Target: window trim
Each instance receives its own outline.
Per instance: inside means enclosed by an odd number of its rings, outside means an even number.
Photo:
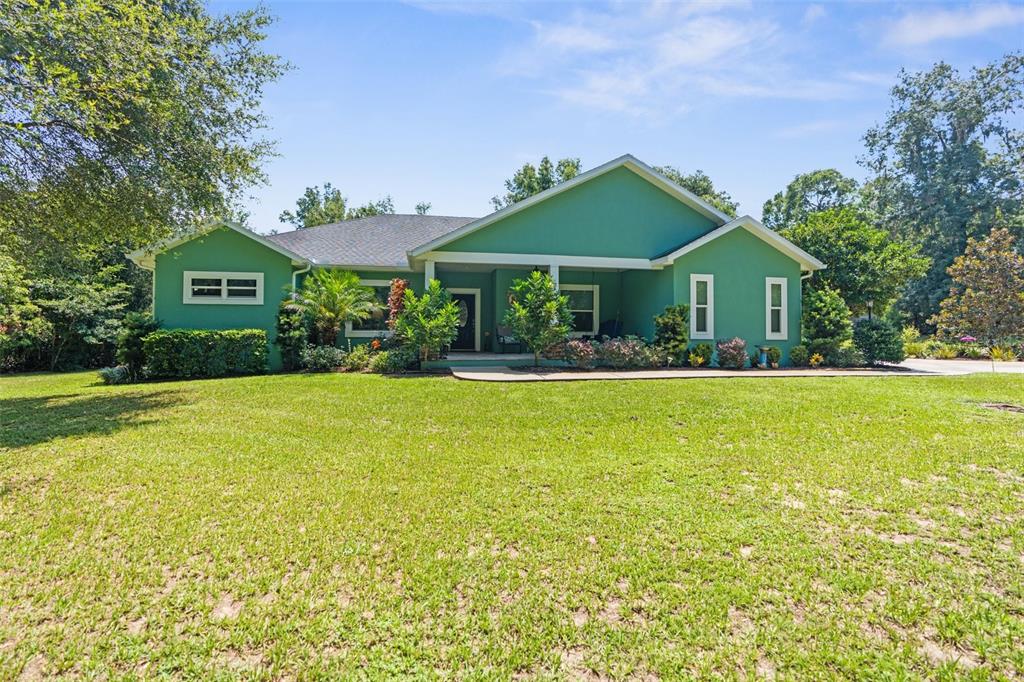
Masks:
[[[710,274],[690,273],[690,339],[714,340],[714,276]],[[696,289],[699,281],[706,281],[708,293],[706,308],[707,308],[707,331],[699,332],[696,327]]]
[[[183,304],[192,305],[196,304],[205,305],[264,305],[264,272],[197,271],[187,270],[183,272],[183,283],[182,300]],[[228,298],[227,279],[256,279],[256,298]],[[191,281],[196,278],[221,279],[221,294],[220,298],[204,297],[193,297]]]
[[[389,329],[379,330],[375,330],[353,329],[352,321],[348,320],[345,324],[345,336],[348,338],[375,338],[391,336],[394,331]],[[372,287],[391,287],[391,280],[375,279],[359,279],[361,285]]]
[[[765,277],[765,290],[766,340],[788,340],[788,278],[782,277]],[[776,284],[781,285],[781,305],[776,308],[771,305],[771,296],[772,286]],[[771,314],[773,309],[780,310],[780,332],[772,332],[771,323]]]
[[[570,337],[575,338],[579,338],[597,335],[600,323],[600,285],[594,284],[562,284],[560,283],[558,287],[559,291],[593,291],[593,314],[592,329],[589,331],[574,331],[570,332]]]

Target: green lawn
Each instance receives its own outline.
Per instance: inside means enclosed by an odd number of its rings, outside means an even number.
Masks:
[[[0,679],[37,676],[317,678],[404,676],[671,679],[688,676],[919,677],[1010,678],[1024,676],[1024,415],[985,409],[981,402],[1024,403],[1024,380],[1020,376],[815,378],[501,384],[363,375],[296,375],[114,387],[100,386],[91,374],[0,377]]]

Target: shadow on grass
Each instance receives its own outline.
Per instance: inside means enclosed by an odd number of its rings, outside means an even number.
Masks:
[[[180,393],[173,391],[160,391],[151,393],[130,393],[82,395],[58,395],[5,399],[0,399],[0,448],[16,448],[45,442],[58,438],[88,435],[102,435],[111,433],[127,426],[147,423],[146,413],[179,403],[183,398]]]

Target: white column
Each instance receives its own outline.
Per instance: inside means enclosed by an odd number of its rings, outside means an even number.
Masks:
[[[553,281],[554,286],[556,290],[559,288],[559,268],[558,264],[553,263],[549,265],[549,273]]]
[[[424,277],[424,291],[429,285],[431,280],[435,278],[435,262],[432,260],[425,260],[424,263],[425,270]]]

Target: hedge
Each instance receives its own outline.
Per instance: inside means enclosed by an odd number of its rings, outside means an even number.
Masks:
[[[258,329],[228,330],[221,331],[186,329],[171,329],[152,332],[143,338],[143,351],[146,376],[153,378],[190,378],[213,377],[262,373],[268,369],[268,341],[266,331]]]

